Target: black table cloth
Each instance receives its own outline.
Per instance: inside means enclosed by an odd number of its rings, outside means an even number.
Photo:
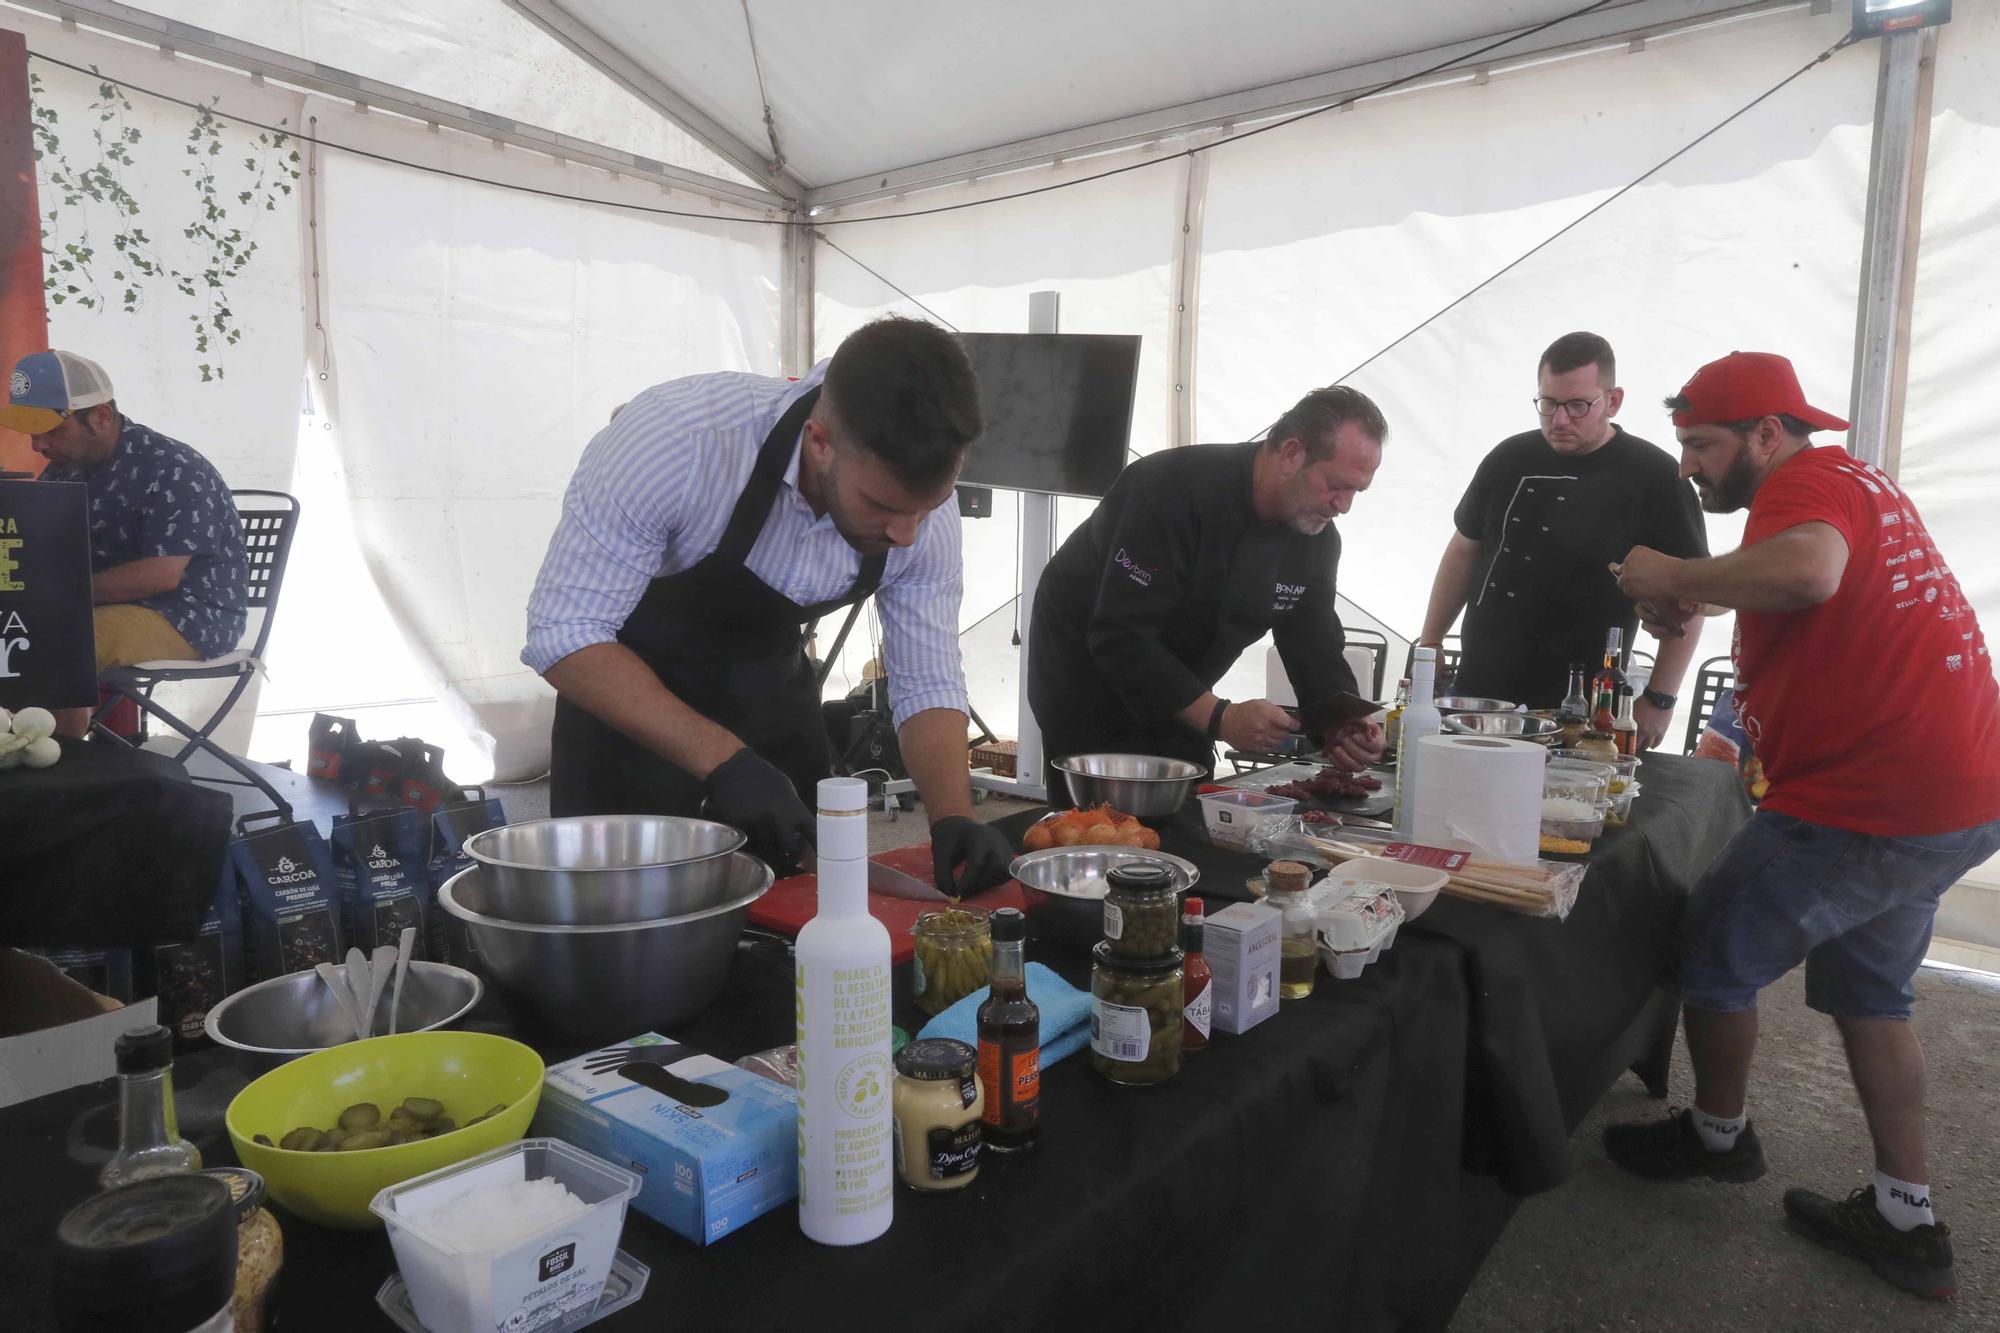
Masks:
[[[0,944],[39,949],[145,947],[184,940],[194,935],[216,891],[230,834],[231,801],[225,794],[197,786],[172,758],[111,742],[62,740],[63,759],[49,769],[0,771]]]
[[[1514,1205],[1504,1182],[1543,1188],[1567,1169],[1566,1133],[1628,1062],[1657,1050],[1672,1005],[1661,993],[1679,901],[1743,811],[1728,768],[1669,758],[1648,761],[1634,828],[1608,832],[1569,922],[1525,918],[1443,899],[1355,982],[1321,978],[1315,992],[1241,1037],[1220,1036],[1159,1088],[1115,1088],[1080,1053],[1044,1072],[1042,1144],[1020,1160],[990,1159],[970,1189],[936,1198],[899,1190],[891,1233],[868,1246],[836,1251],[805,1241],[788,1206],[703,1249],[631,1212],[621,1246],[653,1269],[646,1299],[603,1327],[841,1327],[864,1320],[898,1328],[1183,1327],[1253,1323],[1268,1328],[1442,1328]],[[57,1215],[86,1192],[112,1120],[107,1083],[0,1112],[0,1153],[21,1204],[0,1222],[0,1240],[15,1251],[44,1249]],[[393,1264],[385,1236],[325,1231],[285,1218],[287,1261],[280,1294],[281,1330],[376,1327],[372,1297]],[[727,1060],[791,1039],[790,964],[780,947],[756,942],[742,950],[720,1001],[675,1034]],[[220,1116],[246,1072],[219,1051],[180,1062],[182,1128],[216,1161],[229,1156]],[[27,1327],[45,1304],[43,1265],[29,1264],[0,1302],[0,1325]],[[1210,880],[1243,879],[1253,859],[1176,841]],[[1075,984],[1087,973],[1080,958],[1043,958]],[[508,1030],[503,1005],[482,1006],[477,1026]],[[910,1028],[906,978],[898,975],[898,1020]],[[577,1050],[545,1044],[551,1063]]]

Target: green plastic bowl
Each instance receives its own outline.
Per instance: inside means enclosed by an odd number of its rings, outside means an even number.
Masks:
[[[240,1163],[263,1176],[270,1198],[305,1220],[341,1229],[379,1229],[382,1224],[368,1209],[377,1191],[520,1139],[530,1125],[541,1091],[545,1063],[530,1047],[511,1039],[483,1033],[436,1031],[378,1037],[303,1056],[256,1079],[233,1099],[226,1112],[225,1125]],[[486,1120],[437,1137],[395,1146],[351,1152],[300,1152],[265,1146],[252,1141],[261,1132],[275,1143],[300,1126],[330,1129],[347,1106],[372,1101],[386,1114],[408,1097],[431,1097],[443,1103],[447,1115],[464,1122],[499,1103],[507,1108]]]

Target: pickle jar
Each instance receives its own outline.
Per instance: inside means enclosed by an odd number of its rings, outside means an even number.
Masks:
[[[1154,862],[1137,862],[1116,867],[1106,876],[1108,888],[1102,914],[1104,943],[1114,956],[1137,959],[1160,959],[1177,952],[1180,909],[1180,877],[1167,866]]]
[[[1162,957],[1147,959],[1126,958],[1112,952],[1108,941],[1097,944],[1092,957],[1091,1059],[1094,1069],[1114,1083],[1139,1086],[1161,1083],[1177,1075],[1181,1066],[1184,1016],[1184,980],[1182,951],[1174,946]]]
[[[912,985],[916,1007],[926,1015],[936,1015],[963,997],[987,987],[992,949],[989,915],[984,911],[962,907],[952,907],[923,912],[912,927],[913,947]]]

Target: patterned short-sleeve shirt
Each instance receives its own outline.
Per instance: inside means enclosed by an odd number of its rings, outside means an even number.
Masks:
[[[52,464],[43,471],[42,480],[80,482],[87,488],[94,574],[142,558],[181,555],[191,556],[177,588],[139,602],[160,614],[206,659],[235,649],[246,625],[248,575],[241,525],[231,493],[214,467],[193,448],[127,419],[109,458],[89,470]]]

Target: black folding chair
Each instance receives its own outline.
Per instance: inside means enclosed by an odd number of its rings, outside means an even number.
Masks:
[[[260,490],[232,491],[243,527],[248,572],[247,605],[255,626],[237,648],[216,658],[193,662],[155,661],[107,670],[98,679],[111,695],[92,718],[95,725],[120,698],[130,699],[146,716],[157,719],[189,740],[174,758],[182,764],[199,749],[240,775],[240,779],[216,778],[204,780],[258,788],[280,809],[289,812],[289,804],[251,766],[209,739],[262,668],[300,507],[290,494]],[[226,697],[205,723],[198,725],[176,716],[153,698],[153,691],[162,684],[206,680],[233,680]],[[126,740],[97,725],[99,738]]]
[[[1366,688],[1368,699],[1379,700],[1384,697],[1382,693],[1388,653],[1388,641],[1385,635],[1379,632],[1365,629],[1350,629],[1345,631],[1346,645],[1364,647],[1369,650],[1372,662],[1372,682],[1357,682],[1357,688]]]
[[[1711,658],[1703,662],[1698,669],[1692,698],[1693,708],[1685,735],[1684,754],[1692,754],[1707,723],[1712,716],[1721,692],[1733,686],[1735,678],[1732,658],[1725,655]]]

